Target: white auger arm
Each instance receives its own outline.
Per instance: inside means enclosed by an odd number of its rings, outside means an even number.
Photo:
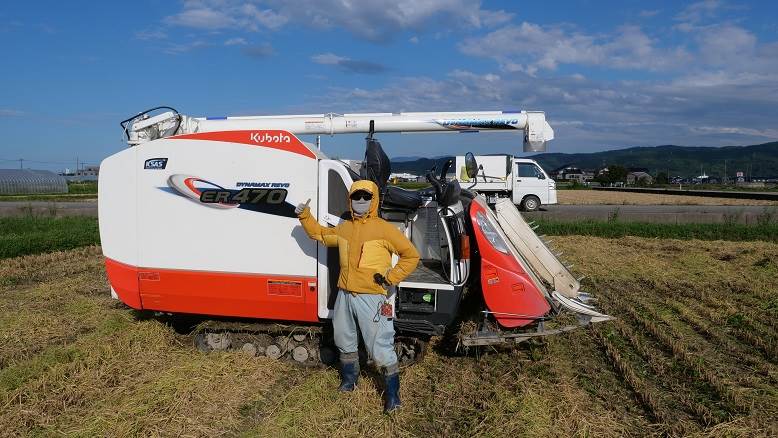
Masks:
[[[296,135],[329,135],[349,133],[369,133],[372,121],[374,133],[455,132],[503,131],[520,131],[524,133],[523,152],[542,152],[546,150],[546,142],[554,139],[554,131],[546,120],[544,111],[428,112],[386,113],[327,114],[232,117],[192,117],[180,114],[170,107],[160,107],[144,112],[122,122],[128,142],[131,146],[172,135],[219,131],[258,130],[284,130]],[[150,112],[162,109],[171,110],[152,116]]]

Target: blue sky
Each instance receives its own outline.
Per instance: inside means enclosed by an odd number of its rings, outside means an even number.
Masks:
[[[662,144],[717,145],[752,144],[778,140],[778,2],[714,0],[691,2],[630,0],[546,2],[439,0],[255,0],[201,0],[193,1],[135,1],[130,3],[85,1],[5,2],[0,7],[0,41],[4,50],[0,71],[0,161],[0,167],[18,167],[16,159],[25,158],[29,167],[59,170],[80,160],[93,164],[124,147],[118,122],[140,110],[167,104],[193,116],[250,115],[329,112],[494,110],[509,109],[545,110],[558,138],[549,145],[552,152],[577,152]],[[434,156],[471,150],[477,153],[520,152],[520,137],[508,134],[380,136],[390,156]],[[358,158],[362,151],[361,135],[323,138],[324,151],[334,156]]]

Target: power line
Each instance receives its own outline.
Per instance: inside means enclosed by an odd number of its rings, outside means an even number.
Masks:
[[[73,163],[73,160],[67,161],[47,161],[31,160],[20,158],[15,159],[0,159],[0,161],[4,161],[17,162],[21,160],[32,163],[45,164],[49,164],[68,165]],[[85,161],[79,160],[79,163],[86,164],[96,164],[90,161]]]

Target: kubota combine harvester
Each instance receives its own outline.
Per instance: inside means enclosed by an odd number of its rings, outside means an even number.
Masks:
[[[355,179],[371,179],[380,187],[380,216],[396,225],[413,242],[422,258],[416,271],[393,289],[397,349],[402,363],[418,359],[428,338],[449,331],[458,317],[463,294],[481,294],[483,305],[476,330],[461,335],[461,345],[472,346],[517,343],[611,318],[592,308],[590,295],[579,291],[579,281],[523,219],[509,198],[492,205],[445,176],[452,162],[425,175],[433,187],[415,192],[387,185],[391,165],[373,134],[385,132],[441,132],[514,131],[523,135],[525,151],[543,151],[554,135],[542,112],[490,112],[338,114],[215,118],[190,118],[166,106],[141,113],[121,123],[130,147],[103,160],[99,180],[99,213],[100,235],[112,295],[133,308],[173,314],[202,314],[213,320],[197,339],[200,347],[214,349],[239,348],[260,355],[291,358],[303,363],[330,362],[335,354],[326,341],[327,321],[331,319],[339,267],[337,249],[329,249],[306,237],[294,213],[294,206],[307,200],[320,223],[334,226],[348,214],[348,189]],[[297,135],[330,135],[345,133],[367,133],[366,152],[360,167],[329,158],[316,146],[299,140]],[[480,169],[470,153],[463,168],[455,171],[476,179]],[[558,323],[561,314],[572,314],[567,325]]]

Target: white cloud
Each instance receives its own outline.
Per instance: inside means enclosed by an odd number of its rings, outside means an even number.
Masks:
[[[347,59],[347,58],[336,55],[332,53],[325,53],[323,54],[318,54],[311,57],[311,60],[316,63],[326,65],[335,65]]]
[[[209,7],[197,4],[194,2],[186,2],[184,10],[177,14],[166,18],[166,21],[170,24],[210,30],[219,29],[229,27],[235,25],[235,20],[226,12],[216,10]]]
[[[418,44],[419,42],[419,38],[416,36],[410,37],[408,41],[413,44]]]
[[[364,60],[357,60],[346,57],[336,55],[332,53],[324,53],[322,54],[318,54],[311,57],[311,61],[318,64],[336,66],[341,70],[348,73],[365,74],[380,74],[385,72],[390,69],[384,65],[376,62]]]
[[[693,3],[686,7],[674,17],[676,21],[690,25],[695,25],[704,20],[715,17],[724,5],[724,3],[720,0],[705,0]]]
[[[164,19],[169,24],[205,30],[240,29],[251,31],[263,29],[275,30],[293,21],[318,28],[343,28],[360,37],[375,41],[389,40],[394,33],[405,30],[424,30],[429,23],[444,23],[473,28],[491,27],[503,24],[511,20],[513,14],[500,10],[482,9],[480,1],[462,0],[362,0],[358,2],[339,0],[186,0],[182,11]]]
[[[399,33],[412,44],[420,38],[452,37],[458,29],[482,30],[458,45],[463,54],[494,60],[493,72],[464,60],[460,67],[439,78],[388,76],[381,86],[333,87],[306,101],[305,111],[393,111],[473,110],[511,108],[546,110],[552,125],[558,128],[558,139],[552,147],[567,150],[579,148],[595,149],[672,143],[714,145],[755,143],[777,139],[774,116],[778,109],[778,42],[764,42],[735,19],[717,22],[717,18],[734,7],[723,2],[711,0],[691,4],[676,15],[665,35],[631,24],[608,30],[586,31],[569,24],[510,23],[511,14],[483,9],[480,3],[461,0],[365,0],[358,2],[339,0],[273,0],[241,2],[234,0],[203,0],[185,2],[184,10],[169,22],[205,30],[273,30],[290,23],[314,27],[344,29],[361,38],[382,42]],[[356,74],[381,74],[390,70],[380,62],[350,58],[346,53],[321,52],[309,58],[323,72],[333,69]],[[271,45],[243,46],[255,52],[250,56],[265,57],[273,53]],[[655,17],[660,11],[647,10],[637,13],[643,18]],[[243,45],[244,38],[230,38],[230,44]],[[192,42],[179,52],[199,47]],[[583,74],[576,68],[594,66]],[[263,10],[267,21],[257,19]]]
[[[498,26],[506,23],[510,21],[515,15],[502,10],[497,11],[485,10],[481,9],[478,13],[478,18],[477,22],[479,27],[483,26],[488,27]]]
[[[238,38],[233,38],[227,39],[224,43],[225,46],[246,45],[248,44],[246,40],[244,38],[236,37]]]
[[[208,47],[211,45],[206,42],[200,40],[196,40],[185,43],[171,43],[163,48],[163,52],[168,54],[175,55],[181,54]]]
[[[769,128],[765,129],[759,129],[739,127],[729,126],[699,126],[695,127],[691,127],[690,130],[706,134],[736,134],[748,136],[769,138],[778,139],[778,129],[773,129]]]
[[[165,39],[169,36],[165,32],[159,29],[147,29],[138,31],[134,35],[136,39],[145,41],[150,40],[154,40]]]
[[[692,53],[693,60],[679,77],[675,78],[674,83],[700,87],[739,86],[753,86],[778,81],[778,42],[760,43],[756,35],[748,30],[730,23],[706,25],[697,29],[692,35],[692,41],[697,45]]]
[[[608,35],[597,35],[568,30],[561,26],[543,26],[532,23],[524,22],[519,25],[509,25],[480,37],[466,39],[459,46],[462,52],[469,55],[493,58],[498,61],[504,70],[510,72],[523,71],[533,75],[542,70],[555,70],[561,64],[595,65],[609,68],[659,70],[678,67],[687,56],[683,49],[665,49],[657,46],[657,42],[644,33],[639,27],[631,25],[622,26],[616,33]]]
[[[728,24],[713,26],[698,30],[696,37],[700,50],[700,54],[708,64],[730,66],[737,68],[753,63],[757,47],[757,37],[749,31],[740,27]]]
[[[270,29],[278,29],[288,22],[288,18],[270,9],[262,9],[253,2],[246,2],[230,0],[189,0],[184,2],[184,10],[172,16],[166,17],[165,21],[170,24],[206,30],[214,30],[239,28],[250,31],[257,31],[261,28]]]
[[[0,21],[0,32],[11,32],[19,30],[25,27],[23,23],[19,21],[13,20],[15,21]],[[0,17],[1,19],[5,17]]]
[[[263,58],[271,56],[275,54],[275,52],[271,44],[267,43],[263,43],[255,45],[245,46],[240,50],[245,55],[254,58]]]
[[[662,11],[660,10],[642,10],[639,12],[639,16],[645,18],[649,18],[653,17],[657,15]]]
[[[479,73],[463,70],[453,70],[440,80],[427,77],[408,77],[392,80],[384,86],[369,88],[334,87],[312,104],[324,111],[449,111],[505,109],[545,110],[558,135],[552,146],[556,151],[598,150],[628,146],[670,144],[703,145],[749,144],[777,140],[778,134],[773,118],[778,106],[778,95],[771,91],[778,87],[778,75],[742,79],[736,83],[724,76],[722,81],[709,80],[705,84],[689,81],[600,81],[589,79],[581,75],[557,76],[546,74],[541,77],[530,76],[523,72]]]
[[[0,117],[19,117],[24,115],[25,114],[23,111],[12,109],[4,108],[0,108]]]

